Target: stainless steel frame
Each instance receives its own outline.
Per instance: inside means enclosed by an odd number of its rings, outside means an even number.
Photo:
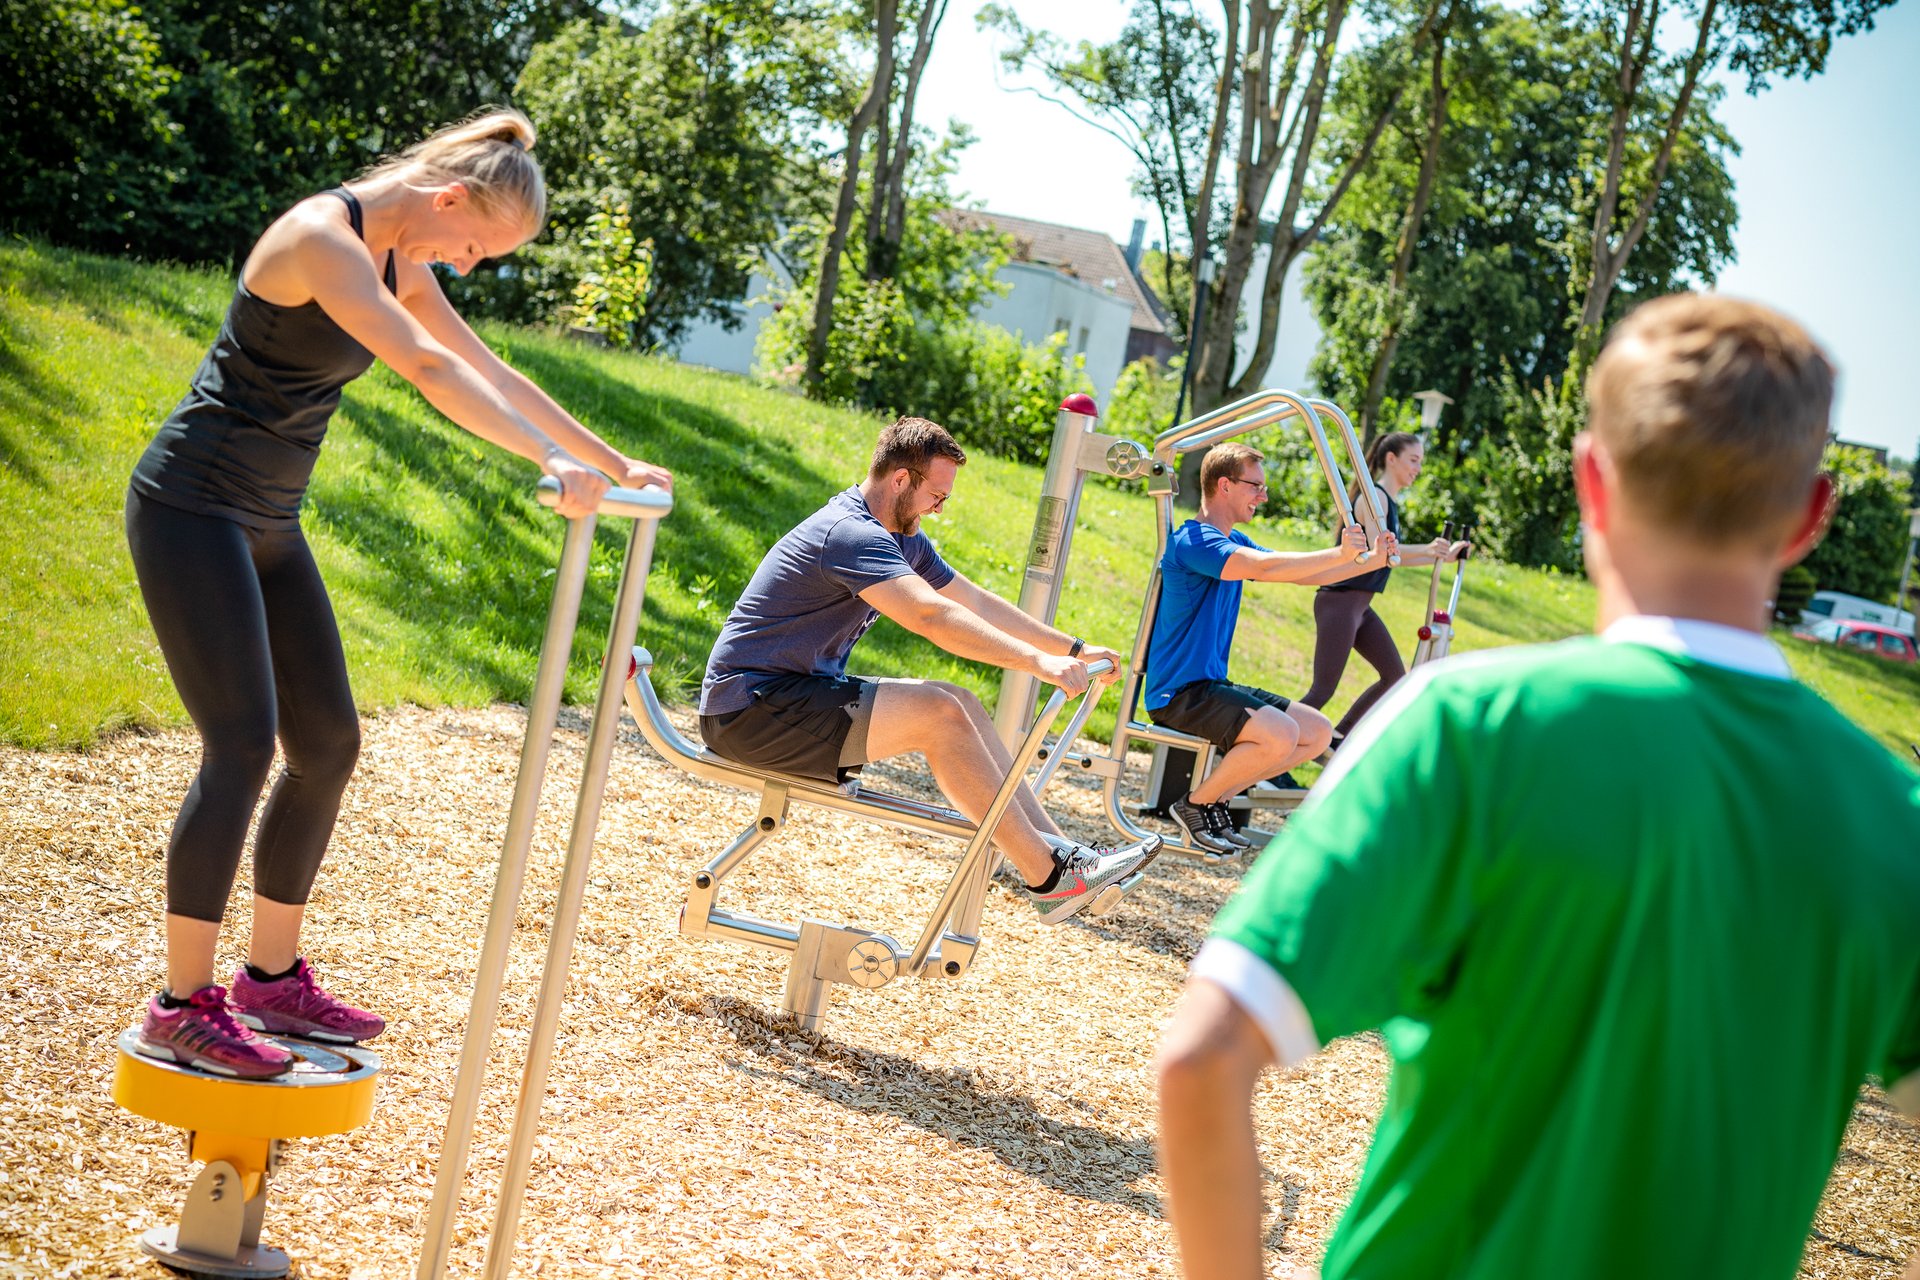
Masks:
[[[417,1272],[418,1280],[436,1280],[446,1272],[456,1211],[464,1179],[486,1063],[493,1040],[514,925],[586,575],[596,516],[570,519],[528,713],[528,723],[491,906],[476,971],[475,986]],[[603,497],[597,514],[627,517],[634,521],[622,570],[555,917],[486,1258],[488,1280],[506,1280],[561,1006],[619,713],[625,655],[637,629],[658,521],[672,511],[672,496],[661,489],[614,489]],[[560,493],[557,481],[542,479],[536,493],[543,506],[555,506]]]
[[[627,705],[647,741],[665,759],[694,776],[759,794],[758,814],[726,848],[695,873],[680,918],[680,931],[690,936],[716,937],[791,954],[782,1008],[808,1030],[819,1029],[833,983],[873,989],[899,976],[959,978],[967,971],[980,946],[979,924],[988,883],[1000,857],[990,841],[1029,768],[1046,753],[1046,738],[1066,701],[1065,692],[1055,689],[1013,753],[1013,765],[978,827],[952,809],[864,788],[856,782],[842,786],[804,777],[768,773],[724,759],[689,742],[666,716],[649,678],[654,659],[646,649],[634,648],[626,688]],[[913,947],[907,948],[888,935],[812,919],[788,923],[718,908],[721,882],[786,826],[790,804],[797,802],[857,816],[887,825],[966,842],[966,850]],[[1084,695],[1071,723],[1082,725],[1104,689],[1097,681]],[[1097,915],[1111,908],[1138,879],[1136,875],[1109,890],[1110,900],[1092,903],[1088,910]],[[1089,664],[1096,675],[1110,670],[1108,662]]]
[[[1130,742],[1137,741],[1179,747],[1195,753],[1194,777],[1199,779],[1211,766],[1216,747],[1204,740],[1153,725],[1138,715],[1138,701],[1146,669],[1147,649],[1158,610],[1161,578],[1160,566],[1172,532],[1180,457],[1298,418],[1307,432],[1341,524],[1360,524],[1367,534],[1368,548],[1355,557],[1361,564],[1373,558],[1383,524],[1369,485],[1360,485],[1361,507],[1358,519],[1323,423],[1323,415],[1335,421],[1351,464],[1360,475],[1365,473],[1364,454],[1347,415],[1329,401],[1301,396],[1283,389],[1268,389],[1173,427],[1156,438],[1151,454],[1153,466],[1142,470],[1155,505],[1155,548],[1128,670],[1120,687],[1119,714],[1112,743],[1105,753],[1072,753],[1072,739],[1064,736],[1042,779],[1049,778],[1061,759],[1069,759],[1103,779],[1103,804],[1110,824],[1130,840],[1149,836],[1124,809],[1119,793]],[[1256,806],[1289,811],[1304,798],[1305,791],[1282,791],[1260,796]],[[1169,839],[1164,848],[1203,857],[1203,851]]]

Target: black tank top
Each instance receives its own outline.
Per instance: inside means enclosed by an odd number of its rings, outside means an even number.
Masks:
[[[312,301],[299,306],[280,306],[251,295],[241,277],[220,331],[184,397],[167,418],[135,468],[130,485],[140,495],[191,512],[220,516],[254,528],[281,530],[296,528],[304,494],[330,418],[346,384],[369,369],[375,357]],[[323,193],[344,201],[355,233],[364,240],[362,208],[353,193],[339,187]],[[396,292],[395,263],[389,251],[383,276],[389,292]]]
[[[1320,591],[1362,591],[1376,594],[1385,591],[1392,570],[1383,564],[1381,568],[1332,584],[1319,587]],[[1397,501],[1382,488],[1376,486],[1375,496],[1386,496],[1386,509],[1382,514],[1388,531],[1398,537],[1401,529],[1401,509]]]

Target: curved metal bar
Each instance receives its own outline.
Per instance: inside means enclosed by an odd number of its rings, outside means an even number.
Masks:
[[[645,520],[657,520],[669,514],[674,507],[671,492],[653,485],[638,489],[611,487],[604,493],[596,510],[598,514]],[[557,506],[561,493],[560,481],[546,475],[536,483],[536,497],[540,504],[551,509]]]
[[[1102,691],[1101,685],[1094,683],[1087,691],[1065,729],[1058,735],[1051,750],[1031,784],[1031,788],[1036,797],[1043,793],[1059,765],[1081,733]],[[1089,666],[1090,672],[1096,666],[1110,671],[1112,663],[1102,660]]]
[[[1330,400],[1314,398],[1309,400],[1310,405],[1329,414],[1340,428],[1349,456],[1359,481],[1353,488],[1365,510],[1366,523],[1370,536],[1370,544],[1387,531],[1384,512],[1380,510],[1375,500],[1375,490],[1370,470],[1367,465],[1365,451],[1347,413]],[[1397,552],[1388,556],[1387,561],[1390,566],[1397,566],[1401,560]]]
[[[1190,419],[1159,434],[1154,440],[1154,453],[1158,456],[1165,450],[1170,458],[1173,450],[1192,436],[1204,431],[1209,431],[1274,402],[1276,390],[1268,389]]]
[[[626,703],[647,743],[666,760],[695,777],[752,792],[761,789],[771,778],[787,786],[794,799],[819,807],[898,826],[926,834],[968,841],[974,836],[976,827],[955,811],[908,798],[845,788],[821,780],[757,770],[730,762],[694,745],[679,732],[667,717],[647,674],[655,663],[647,649],[636,647],[626,686]]]

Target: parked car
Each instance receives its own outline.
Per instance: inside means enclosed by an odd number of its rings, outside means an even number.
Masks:
[[[1822,590],[1815,592],[1801,615],[1802,624],[1809,624],[1819,620],[1842,621],[1861,621],[1886,626],[1909,635],[1915,634],[1915,619],[1913,613],[1860,597],[1839,592]]]
[[[1812,623],[1795,629],[1793,633],[1797,638],[1819,643],[1829,643],[1895,661],[1913,663],[1920,659],[1914,639],[1889,627],[1864,622],[1827,620]]]

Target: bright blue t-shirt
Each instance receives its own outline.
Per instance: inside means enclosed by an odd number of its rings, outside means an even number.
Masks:
[[[1229,652],[1242,596],[1242,581],[1223,581],[1220,573],[1236,548],[1264,549],[1238,530],[1225,533],[1197,519],[1190,519],[1171,535],[1161,566],[1162,582],[1160,604],[1149,643],[1145,706],[1149,712],[1163,708],[1178,690],[1194,681],[1227,679]]]

